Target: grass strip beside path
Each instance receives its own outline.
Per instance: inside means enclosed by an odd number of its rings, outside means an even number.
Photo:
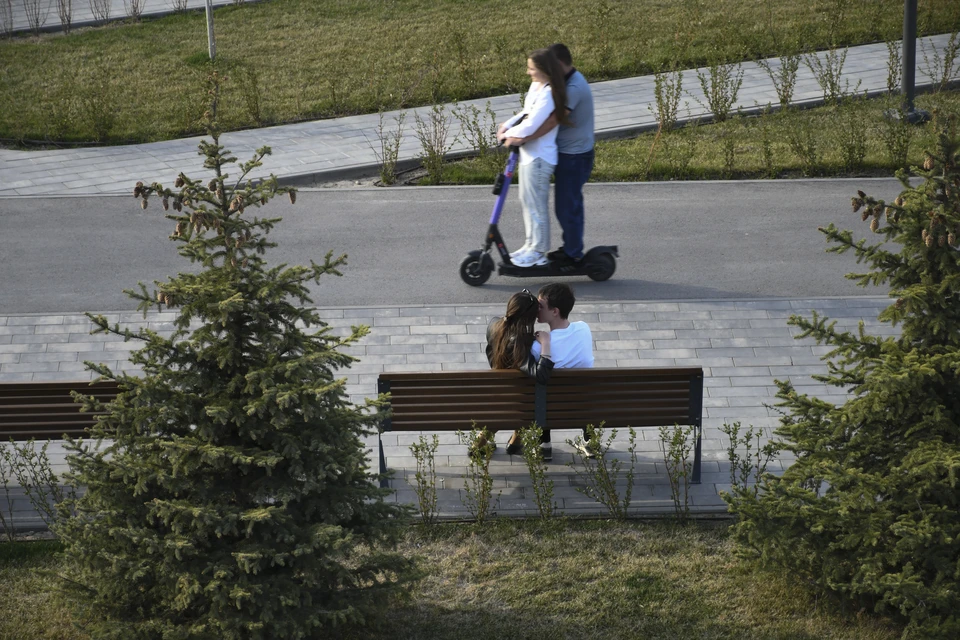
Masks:
[[[758,569],[738,558],[724,522],[679,526],[668,523],[553,520],[547,522],[506,520],[485,525],[439,525],[434,529],[410,528],[401,546],[405,553],[418,557],[426,575],[408,598],[392,604],[384,627],[370,632],[345,631],[343,637],[380,639],[471,640],[535,638],[754,639],[842,638],[864,640],[894,640],[903,629],[884,619],[861,612],[841,613],[824,599],[817,599],[794,580]],[[53,554],[57,543],[0,544],[0,600],[12,615],[0,616],[0,637],[86,639],[85,634],[71,629],[70,614],[53,594],[56,578],[51,575],[63,561]]]
[[[393,0],[270,0],[215,10],[218,65],[227,75],[220,121],[225,130],[399,108],[514,92],[526,87],[524,57],[532,50],[560,40],[572,47],[576,64],[591,81],[651,73],[663,67],[694,68],[711,61],[729,62],[900,38],[903,3],[885,0],[783,2],[776,0],[557,0],[548,7],[532,0]],[[8,140],[50,140],[119,143],[154,141],[201,133],[196,120],[203,112],[207,25],[201,11],[129,23],[116,23],[63,35],[24,36],[0,41],[0,138]],[[960,4],[953,0],[919,0],[920,35],[960,30]]]
[[[596,147],[596,161],[591,180],[597,182],[776,178],[809,176],[826,177],[891,176],[900,166],[891,153],[901,136],[906,136],[906,165],[922,165],[925,150],[935,148],[934,122],[902,128],[884,117],[884,112],[895,104],[895,98],[878,98],[870,100],[851,101],[841,106],[829,106],[749,117],[734,118],[724,123],[683,127],[664,134],[658,140],[653,132],[627,139],[599,141]],[[444,167],[444,184],[492,184],[499,170],[493,156],[485,158],[472,158],[450,163]],[[942,117],[952,116],[960,126],[960,92],[918,95],[916,106],[932,112],[937,109]],[[863,158],[851,165],[850,148],[854,143],[862,144]],[[798,142],[806,155],[797,155]]]

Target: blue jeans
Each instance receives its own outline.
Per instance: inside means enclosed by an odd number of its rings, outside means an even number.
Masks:
[[[534,158],[530,163],[522,165],[519,170],[519,194],[526,234],[526,245],[541,253],[547,253],[550,249],[549,193],[550,187],[550,177],[554,172],[554,165],[548,163],[541,158]]]
[[[555,214],[562,229],[563,249],[568,256],[577,259],[583,258],[584,208],[582,189],[592,173],[594,161],[594,150],[580,154],[558,154],[558,162],[555,172]]]

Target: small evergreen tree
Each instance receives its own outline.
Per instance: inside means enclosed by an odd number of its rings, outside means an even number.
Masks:
[[[279,186],[274,176],[255,184],[245,179],[271,151],[264,146],[233,180],[223,170],[236,160],[220,145],[216,117],[219,86],[215,73],[211,78],[212,105],[205,118],[212,141],[199,144],[205,167],[216,175],[207,185],[180,174],[173,189],[138,183],[134,193],[144,209],[155,195],[169,212],[180,254],[199,267],[198,273],[182,273],[149,292],[143,284],[129,294],[144,312],[163,305],[179,310],[170,339],[144,328],[133,333],[98,316],[90,316],[99,331],[146,343],[130,360],[143,368],[143,377],[117,373],[102,365],[88,365],[103,378],[119,381],[122,394],[106,406],[85,397],[86,409],[106,411],[88,440],[70,443],[72,478],[87,491],[59,531],[70,559],[69,583],[77,587],[96,638],[317,638],[320,628],[369,622],[369,614],[411,576],[410,564],[390,548],[405,510],[383,502],[386,492],[370,472],[361,438],[380,417],[378,400],[359,408],[350,404],[336,371],[354,360],[340,350],[366,333],[366,327],[355,327],[349,337],[336,338],[310,308],[307,285],[326,274],[338,275],[346,256],[298,267],[268,266],[262,255],[274,245],[266,236],[280,218],[252,218],[249,211],[286,192],[294,203],[295,190]]]
[[[842,332],[815,313],[810,320],[795,316],[789,321],[806,335],[835,348],[828,354],[828,374],[818,377],[823,383],[850,388],[850,398],[841,406],[797,393],[789,382],[778,382],[780,405],[787,411],[777,432],[780,446],[797,457],[781,478],[766,476],[759,497],[742,490],[728,500],[740,519],[735,528],[739,539],[763,558],[780,564],[818,588],[907,622],[905,638],[960,638],[960,431],[960,254],[957,241],[960,231],[960,146],[951,127],[941,126],[936,153],[928,155],[922,169],[913,170],[924,182],[912,189],[904,172],[898,173],[904,189],[892,204],[858,193],[852,206],[888,244],[870,245],[831,225],[823,230],[837,254],[851,249],[872,268],[866,273],[847,275],[863,285],[889,283],[895,303],[880,313],[879,320],[901,326],[900,337],[867,336],[862,323],[858,333]]]

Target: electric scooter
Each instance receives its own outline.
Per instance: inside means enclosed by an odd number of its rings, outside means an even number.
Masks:
[[[518,163],[519,147],[510,146],[508,160],[504,172],[498,176],[492,192],[498,196],[491,215],[489,226],[482,249],[471,251],[460,264],[460,277],[469,286],[482,286],[489,279],[495,268],[494,261],[490,254],[491,248],[495,245],[502,261],[497,266],[498,275],[514,277],[546,277],[579,276],[584,275],[595,281],[606,281],[615,273],[618,247],[614,245],[592,247],[577,264],[558,266],[553,261],[541,266],[519,267],[512,262],[507,248],[498,228],[499,221],[507,196],[510,184]]]

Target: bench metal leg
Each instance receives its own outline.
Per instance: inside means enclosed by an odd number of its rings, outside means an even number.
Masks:
[[[381,476],[387,472],[382,438],[378,435],[379,459],[379,468]],[[384,477],[381,477],[380,484],[380,488],[389,488],[389,481]]]
[[[701,484],[701,447],[702,427],[697,427],[697,437],[695,446],[694,459],[691,484]]]

